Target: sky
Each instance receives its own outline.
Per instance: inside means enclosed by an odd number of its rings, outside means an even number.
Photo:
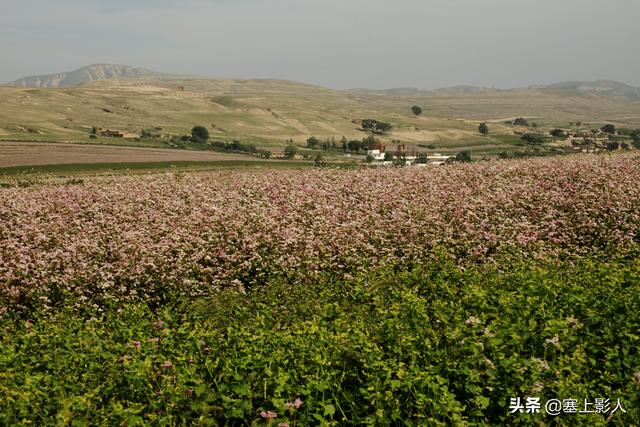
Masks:
[[[0,0],[0,82],[8,82],[26,76],[73,70],[94,63],[126,64],[162,72],[189,73],[214,77],[287,79],[340,89],[410,87],[430,89],[460,85],[512,88],[570,80],[612,79],[640,87],[640,0],[180,0]]]

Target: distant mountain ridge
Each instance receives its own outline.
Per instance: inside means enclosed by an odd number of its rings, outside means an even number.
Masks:
[[[531,86],[529,88],[499,89],[492,87],[483,87],[464,85],[434,89],[421,89],[413,87],[404,87],[384,89],[370,89],[362,88],[347,90],[346,92],[375,95],[410,96],[459,95],[525,90],[545,90],[590,93],[605,96],[622,98],[634,101],[640,101],[640,88],[616,81],[608,80],[597,80],[595,81],[567,81],[549,85]],[[157,72],[142,68],[138,68],[126,65],[104,64],[89,65],[74,71],[22,78],[8,84],[9,86],[35,88],[60,88],[78,86],[86,83],[117,78],[132,78],[150,76],[159,76],[191,78],[196,76],[181,76]]]
[[[589,92],[612,97],[621,97],[633,100],[640,100],[640,88],[634,87],[617,81],[605,80],[599,80],[595,81],[573,81],[561,82],[543,87],[545,89],[567,91]]]
[[[588,93],[592,93],[604,96],[624,98],[630,100],[640,101],[640,88],[634,87],[617,81],[607,80],[598,80],[594,81],[569,81],[557,83],[549,85],[531,86],[527,88],[502,89],[464,85],[430,90],[411,87],[383,89],[378,90],[374,89],[354,89],[349,91],[356,93],[380,95],[411,96],[448,95],[478,94],[489,92],[499,92],[525,90],[547,90]]]
[[[349,90],[350,92],[368,94],[410,96],[418,96],[442,94],[466,94],[490,92],[500,91],[500,89],[483,87],[479,87],[464,85],[459,85],[461,86],[448,87],[430,90],[428,89],[421,89],[413,87],[408,87],[384,89],[377,90],[361,88]]]
[[[93,64],[74,71],[46,75],[26,77],[22,78],[10,83],[9,86],[37,88],[59,88],[77,86],[86,83],[98,80],[104,80],[116,78],[124,78],[141,77],[161,74],[156,72],[141,68],[137,68],[126,65],[104,64]]]

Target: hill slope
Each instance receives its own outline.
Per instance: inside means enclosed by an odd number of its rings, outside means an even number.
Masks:
[[[141,68],[136,68],[125,65],[103,64],[93,64],[74,71],[46,75],[26,77],[15,81],[9,84],[9,86],[39,88],[57,88],[77,86],[88,82],[118,78],[140,77],[158,74],[152,71]]]
[[[311,135],[322,139],[333,138],[361,139],[368,134],[359,130],[361,119],[370,118],[392,123],[393,131],[381,137],[383,143],[392,146],[400,142],[409,146],[421,146],[444,153],[472,149],[476,152],[495,153],[522,145],[522,140],[513,132],[522,130],[504,123],[516,117],[526,117],[540,126],[540,131],[554,127],[569,127],[569,123],[580,121],[585,129],[595,128],[609,122],[619,127],[640,128],[640,104],[587,92],[567,92],[547,89],[469,93],[415,93],[411,95],[378,95],[340,91],[299,83],[279,80],[191,79],[155,75],[138,78],[114,79],[96,81],[79,86],[60,89],[0,87],[0,140],[64,141],[113,143],[119,141],[111,138],[88,139],[92,127],[104,128],[137,134],[144,130],[167,135],[187,134],[194,125],[207,126],[213,139],[228,141],[238,140],[264,147],[283,147],[289,140],[302,146]],[[478,134],[478,124],[487,120],[491,131],[487,138]],[[119,139],[121,144],[162,144],[159,139],[147,139],[139,142]],[[425,113],[419,117],[412,116],[411,105],[420,105]]]
[[[634,87],[620,82],[608,80],[599,80],[590,82],[582,81],[576,81],[562,82],[544,87],[547,89],[565,91],[572,91],[596,93],[600,95],[606,96],[621,97],[633,100],[640,100],[640,88]]]

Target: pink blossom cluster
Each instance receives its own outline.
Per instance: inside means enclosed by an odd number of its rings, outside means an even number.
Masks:
[[[323,274],[348,275],[382,267],[431,262],[436,251],[460,263],[495,260],[502,254],[552,258],[562,254],[585,255],[596,249],[626,250],[638,243],[640,220],[640,156],[618,155],[489,162],[433,168],[390,168],[371,170],[229,170],[201,173],[86,178],[84,185],[65,185],[55,180],[35,187],[0,189],[0,305],[27,307],[34,302],[51,306],[57,298],[72,296],[80,303],[156,298],[169,290],[196,296],[228,285],[244,290],[276,278],[313,280]]]

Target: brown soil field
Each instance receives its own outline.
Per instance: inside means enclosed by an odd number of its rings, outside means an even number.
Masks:
[[[110,163],[125,163],[189,161],[255,160],[255,157],[232,154],[217,153],[205,151],[174,150],[170,149],[113,146],[84,144],[73,144],[26,142],[0,142],[0,167],[67,164]]]

